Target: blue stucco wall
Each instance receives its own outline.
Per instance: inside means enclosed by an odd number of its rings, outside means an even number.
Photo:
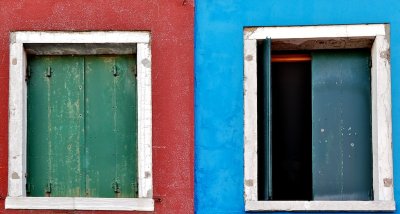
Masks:
[[[393,127],[394,179],[395,197],[400,207],[400,113],[399,109],[400,105],[400,1],[396,0],[267,0],[197,0],[196,4],[195,33],[195,209],[198,214],[244,213],[243,186],[243,75],[243,27],[248,26],[320,25],[337,24],[391,23],[391,47]]]

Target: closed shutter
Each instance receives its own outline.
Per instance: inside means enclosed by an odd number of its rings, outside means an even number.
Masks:
[[[28,196],[115,197],[137,197],[137,99],[135,69],[135,57],[130,55],[120,56],[35,56],[29,58],[28,83],[28,162],[27,191]]]

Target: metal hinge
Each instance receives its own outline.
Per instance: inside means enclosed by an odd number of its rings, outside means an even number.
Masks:
[[[119,76],[118,69],[117,71],[117,66],[113,66],[113,73],[114,77]]]
[[[135,182],[131,183],[132,190],[137,196],[138,194],[138,187],[139,189],[138,182],[137,181],[133,181]]]
[[[52,75],[52,70],[50,66],[49,66],[46,73],[46,77],[51,77]]]
[[[370,200],[374,200],[374,192],[373,188],[371,188],[369,194],[369,196]]]
[[[28,195],[31,191],[31,184],[30,183],[26,183],[26,192]]]
[[[50,195],[52,191],[52,184],[49,182],[46,187],[45,190],[46,196],[50,196]]]
[[[31,68],[32,67],[28,66],[25,77],[25,81],[28,81],[30,79],[31,75]]]
[[[113,189],[115,193],[120,193],[121,192],[119,183],[116,181],[115,181],[112,186]]]

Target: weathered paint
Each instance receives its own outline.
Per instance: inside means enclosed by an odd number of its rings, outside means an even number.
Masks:
[[[28,196],[85,197],[112,197],[132,198],[137,197],[138,178],[137,172],[137,104],[136,61],[134,55],[126,55],[114,56],[41,56],[31,57],[28,62],[29,74],[28,81],[28,145],[27,174],[29,189]]]
[[[67,56],[65,57],[50,57],[34,57],[29,60],[29,76],[27,80],[28,86],[28,102],[27,119],[28,127],[27,136],[28,140],[27,149],[28,153],[27,170],[28,175],[27,178],[31,196],[63,196],[84,196],[84,184],[80,176],[85,174],[84,169],[84,108],[84,61],[82,57]]]
[[[153,161],[154,197],[159,199],[155,206],[155,213],[165,213],[169,211],[176,213],[193,213],[193,65],[193,1],[187,1],[183,4],[181,0],[171,1],[129,1],[125,0],[114,2],[99,0],[83,4],[79,1],[56,1],[50,2],[21,0],[19,1],[4,1],[0,3],[0,125],[0,153],[7,154],[8,129],[7,114],[13,110],[8,108],[8,81],[9,57],[9,36],[11,31],[24,30],[56,30],[75,31],[108,30],[151,31],[153,86]],[[4,199],[7,194],[7,155],[1,155],[0,160],[0,208],[4,209]],[[21,213],[33,211],[17,211],[1,210],[0,212]],[[46,213],[46,211],[39,211],[36,213]],[[181,113],[176,115],[176,111]]]
[[[390,65],[387,59],[379,56],[385,56],[389,47],[387,36],[381,35],[388,33],[384,24],[376,25],[352,25],[354,29],[346,25],[333,25],[313,26],[313,33],[329,32],[333,36],[338,36],[344,33],[352,32],[353,37],[357,33],[361,37],[366,34],[371,35],[375,34],[377,35],[371,49],[372,66],[371,71],[372,119],[373,161],[373,174],[374,200],[364,204],[360,207],[360,203],[349,206],[345,206],[349,203],[340,204],[340,201],[311,201],[307,203],[279,203],[279,201],[254,201],[254,190],[257,190],[256,184],[252,186],[245,185],[246,206],[246,210],[323,210],[327,211],[342,210],[384,210],[391,211],[395,210],[395,203],[393,199],[393,186],[389,183],[385,185],[385,180],[389,180],[393,178],[392,155],[392,129],[390,77]],[[245,124],[244,135],[245,142],[244,146],[245,152],[245,182],[249,180],[256,181],[254,178],[255,170],[251,170],[257,164],[253,164],[257,158],[256,151],[253,147],[256,143],[249,141],[249,139],[254,140],[253,137],[257,130],[248,130],[247,128],[257,124],[256,115],[247,113],[246,106],[250,106],[256,102],[254,98],[254,90],[247,86],[258,85],[251,73],[254,73],[254,67],[250,61],[244,60],[244,89],[245,111],[244,120]],[[272,34],[281,38],[295,38],[300,35],[296,32],[303,27],[295,26],[286,26],[282,27],[262,27],[263,34],[257,36],[262,40]],[[252,55],[256,56],[257,54],[253,48],[256,40],[251,39],[244,39],[244,56]],[[245,38],[247,33],[256,32],[258,28],[245,28]],[[309,38],[313,40],[312,35],[308,34]],[[318,32],[314,29],[322,29]],[[380,200],[384,200],[383,204]],[[310,28],[306,26],[303,28]]]
[[[372,119],[371,108],[371,74],[369,66],[370,51],[366,50],[359,51],[351,50],[341,51],[319,51],[312,52],[312,132],[312,187],[314,200],[373,200],[372,181],[372,142],[371,123]]]
[[[400,88],[396,87],[400,80],[400,64],[399,60],[400,46],[400,2],[394,0],[378,1],[346,0],[332,1],[302,0],[294,2],[288,0],[258,1],[222,1],[205,0],[196,2],[196,27],[195,32],[196,40],[195,47],[196,61],[195,70],[196,80],[195,85],[196,127],[195,131],[196,141],[195,149],[196,153],[195,169],[196,173],[195,182],[196,187],[195,198],[196,213],[244,213],[243,187],[245,182],[243,176],[243,111],[248,111],[243,104],[243,93],[249,93],[243,89],[243,28],[247,26],[273,26],[306,25],[351,24],[374,23],[391,23],[391,53],[393,117],[393,141],[395,200],[400,197],[400,185],[396,185],[396,181],[400,176],[398,169],[400,147],[398,146],[400,114],[397,110],[400,106]],[[312,208],[309,203],[293,203],[293,209],[306,206]],[[362,208],[363,204],[357,204],[358,209]]]

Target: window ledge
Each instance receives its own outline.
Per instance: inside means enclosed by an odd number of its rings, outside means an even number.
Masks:
[[[395,201],[246,201],[246,211],[395,211]]]
[[[116,210],[123,211],[121,210],[132,211],[154,211],[154,200],[150,198],[93,198],[71,197],[7,197],[5,203],[5,209],[41,209],[64,210]]]

